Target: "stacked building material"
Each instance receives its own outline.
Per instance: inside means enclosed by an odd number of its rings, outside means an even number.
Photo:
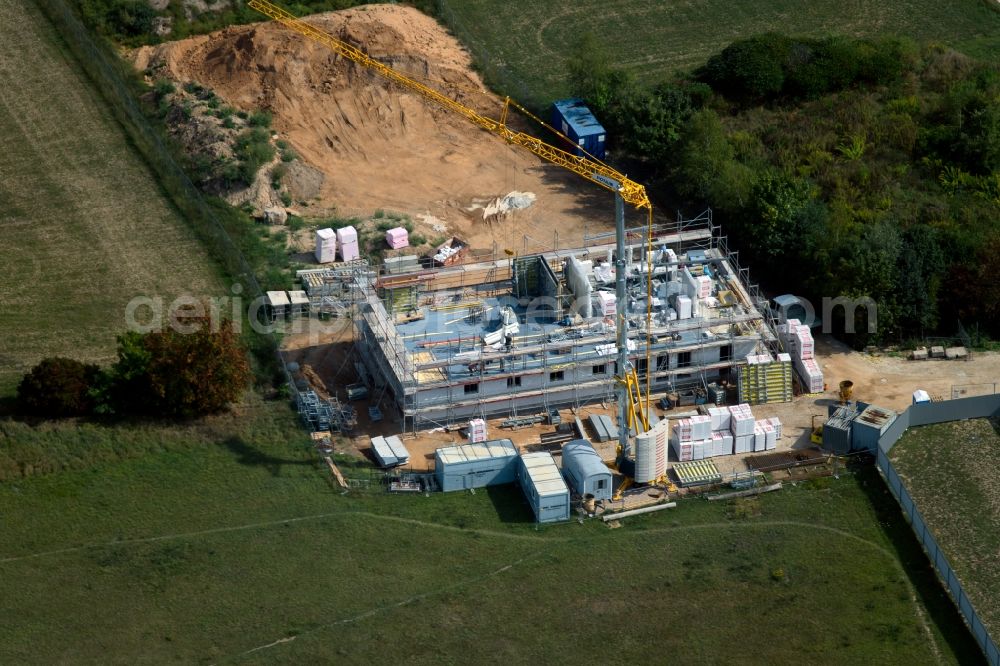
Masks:
[[[762,427],[755,421],[753,437],[753,446],[752,450],[755,452],[762,452],[766,450],[766,435]]]
[[[693,275],[687,267],[682,272],[682,278],[685,288],[685,293],[694,300],[697,300],[710,297],[712,289],[712,280],[710,276],[706,275]]]
[[[605,291],[598,291],[596,294],[600,308],[600,315],[605,317],[610,316],[615,316],[616,312],[616,295],[613,293]]]
[[[782,437],[782,425],[780,419],[777,417],[772,417],[767,420],[775,432],[775,439],[779,441]]]
[[[347,226],[336,230],[337,243],[342,261],[351,261],[356,260],[360,257],[357,230],[352,226]]]
[[[816,360],[814,359],[801,360],[796,365],[803,383],[803,390],[807,393],[821,393],[824,389],[824,381],[823,374]]]
[[[765,441],[765,450],[772,450],[776,448],[777,434],[774,427],[769,419],[761,419],[755,421],[755,442],[756,440],[756,434],[758,431],[763,432]]]
[[[337,239],[333,229],[329,228],[319,229],[315,232],[315,256],[318,263],[330,263],[336,260]]]
[[[818,393],[824,391],[824,381],[823,374],[814,357],[814,341],[808,327],[803,325],[796,319],[789,319],[786,323],[778,326],[778,331],[784,345],[788,349],[794,365],[803,384],[803,390],[808,393]]]
[[[406,229],[402,227],[399,227],[386,230],[386,242],[389,247],[393,249],[400,249],[409,246],[408,239],[408,233]]]
[[[391,450],[392,454],[396,459],[398,464],[403,465],[408,464],[409,460],[409,453],[399,436],[395,435],[392,435],[384,438],[387,445]]]
[[[711,431],[730,431],[731,421],[731,414],[728,408],[724,407],[710,407],[708,410],[711,421]]]
[[[750,404],[760,404],[792,401],[792,368],[791,357],[787,354],[779,354],[778,360],[774,360],[769,354],[747,355],[747,365],[738,367],[738,384],[740,399]]]
[[[732,455],[734,452],[734,438],[730,431],[717,431],[712,433],[713,451],[714,456]]]
[[[400,463],[383,436],[377,436],[370,439],[372,454],[380,468],[385,468],[395,466]]]
[[[676,297],[676,308],[679,319],[683,320],[692,318],[692,302],[691,298],[682,294]]]
[[[474,443],[485,442],[487,439],[487,428],[485,420],[481,419],[474,419],[469,422],[468,433],[468,438],[470,443]]]
[[[754,419],[749,405],[745,403],[728,407],[731,415],[731,425],[730,429],[733,435],[734,446],[732,451],[736,454],[747,453],[754,450]]]

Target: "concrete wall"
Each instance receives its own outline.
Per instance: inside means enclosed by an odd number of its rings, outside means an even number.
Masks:
[[[896,419],[879,440],[876,462],[890,489],[908,520],[915,535],[927,554],[968,625],[975,639],[985,654],[987,662],[993,666],[1000,666],[1000,647],[984,626],[948,560],[947,555],[939,546],[936,538],[924,520],[904,481],[897,473],[887,455],[909,427],[973,418],[1000,417],[1000,394],[912,405]]]

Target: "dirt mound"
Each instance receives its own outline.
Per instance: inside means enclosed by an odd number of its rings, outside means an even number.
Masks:
[[[555,230],[570,235],[584,227],[583,216],[591,217],[591,228],[611,221],[611,198],[599,188],[507,144],[452,112],[440,108],[278,24],[268,23],[228,28],[220,32],[137,50],[132,58],[139,69],[163,63],[167,75],[179,81],[195,81],[214,90],[223,99],[241,110],[269,109],[273,115],[273,125],[306,163],[316,167],[326,175],[316,200],[305,211],[336,207],[341,213],[365,215],[382,208],[443,219],[450,233],[462,233],[478,246],[521,247],[523,233],[550,244]],[[412,8],[394,5],[371,5],[313,16],[308,21],[395,68],[491,116],[497,117],[502,101],[486,93],[466,51],[436,21]],[[536,193],[537,202],[494,229],[483,223],[482,207],[515,189]],[[599,205],[596,210],[580,202],[581,195]]]

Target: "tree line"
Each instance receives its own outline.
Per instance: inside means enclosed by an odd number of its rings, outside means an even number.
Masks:
[[[177,325],[146,333],[131,331],[118,336],[117,362],[106,368],[65,357],[51,357],[42,360],[22,378],[17,391],[17,408],[22,415],[50,418],[117,415],[182,418],[189,418],[222,411],[238,400],[249,384],[252,376],[246,351],[231,321],[215,328],[208,317],[198,316],[177,317]]]
[[[594,36],[584,36],[567,65],[575,94],[586,99],[608,130],[615,159],[637,160],[670,204],[710,207],[758,280],[771,291],[798,293],[818,303],[823,296],[872,297],[878,305],[877,331],[869,336],[864,321],[857,321],[857,334],[844,336],[856,345],[905,342],[937,334],[954,335],[958,321],[996,337],[1000,332],[1000,68],[940,46],[916,44],[904,39],[794,38],[778,34],[766,34],[730,44],[699,69],[653,85],[639,84],[629,72],[613,66]]]

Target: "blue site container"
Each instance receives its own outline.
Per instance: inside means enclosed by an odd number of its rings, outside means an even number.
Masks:
[[[445,492],[512,483],[516,481],[516,469],[518,450],[508,438],[442,448],[435,450],[435,473],[440,487]]]
[[[554,102],[552,113],[552,125],[576,144],[575,153],[579,156],[585,156],[590,155],[603,161],[605,156],[606,131],[582,100],[577,98],[571,98]]]

